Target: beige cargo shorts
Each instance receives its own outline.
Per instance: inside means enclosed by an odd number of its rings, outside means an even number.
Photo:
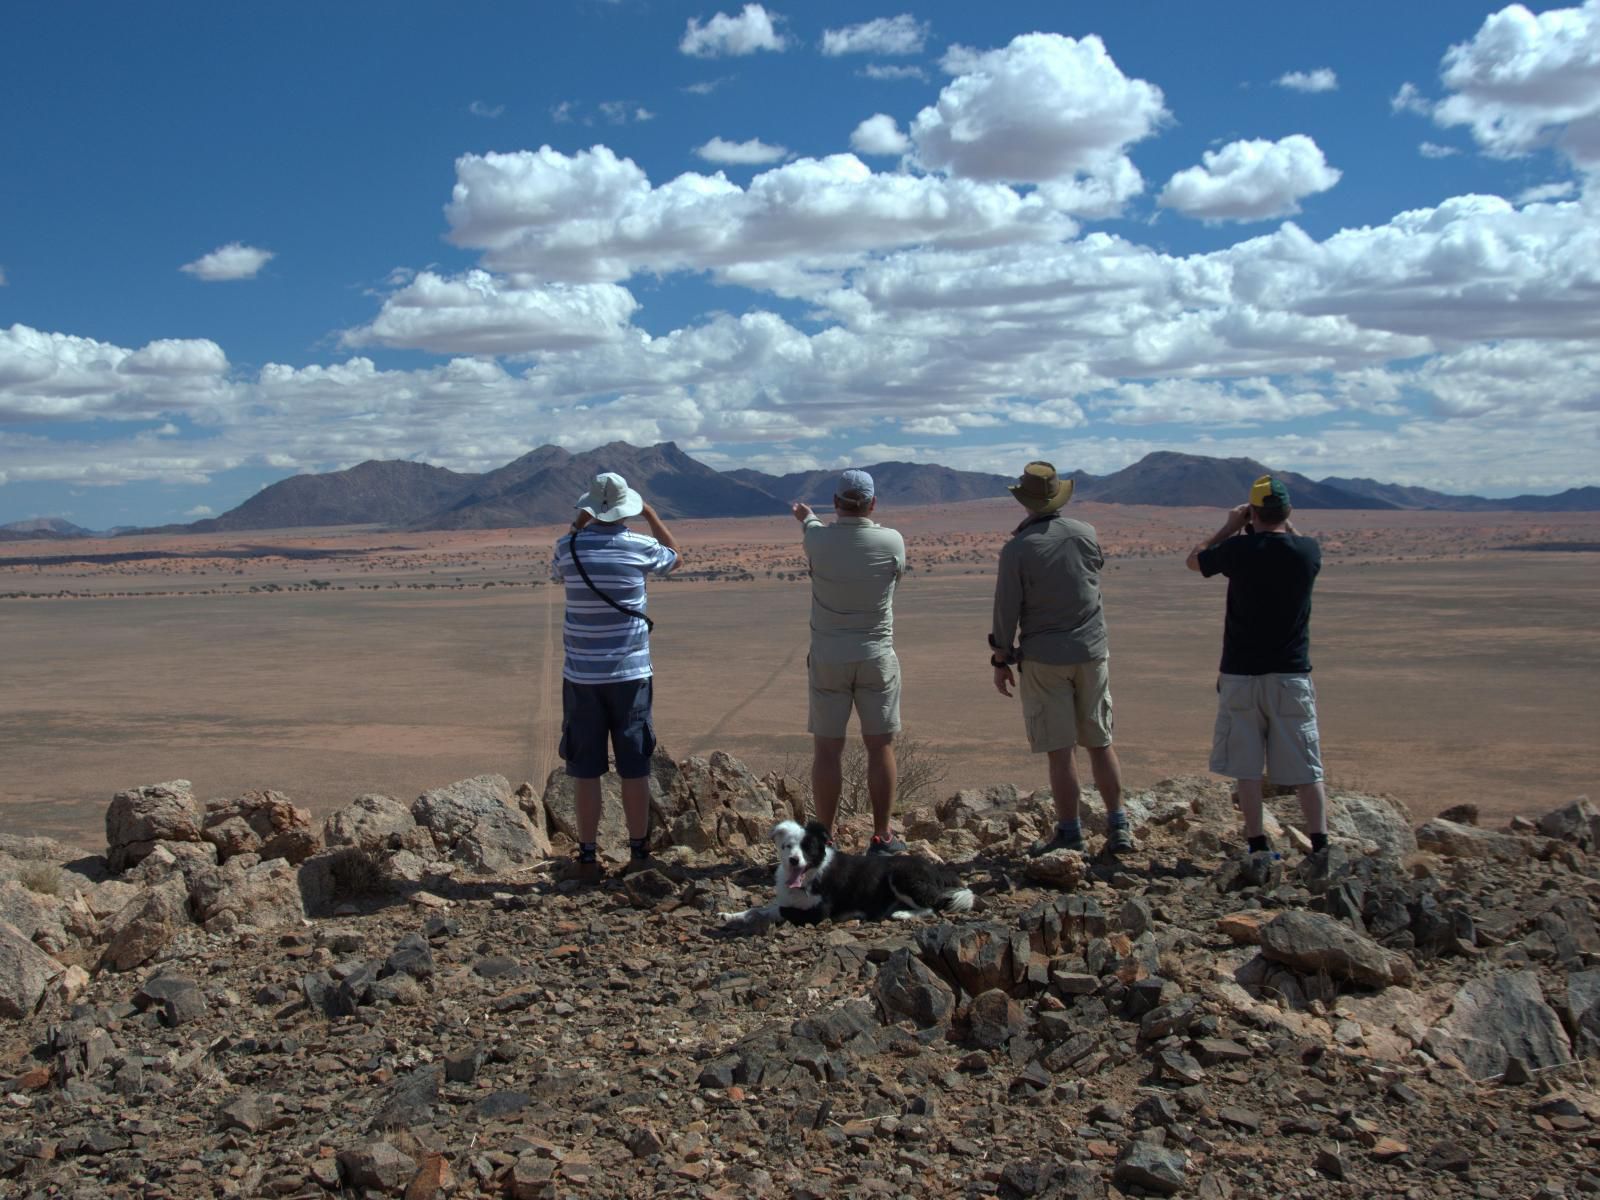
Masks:
[[[1263,767],[1274,784],[1296,785],[1320,782],[1324,779],[1315,704],[1315,688],[1308,674],[1275,673],[1252,676],[1221,674],[1218,683],[1218,706],[1209,770],[1229,778],[1251,780],[1263,778]]]
[[[1092,749],[1112,744],[1113,710],[1107,658],[1077,664],[1052,664],[1026,660],[1019,664],[1021,705],[1031,751],[1039,753],[1081,745]]]
[[[901,729],[900,712],[901,675],[897,656],[891,652],[868,660],[840,663],[819,663],[808,659],[809,698],[808,732],[818,737],[845,738],[852,710],[859,714],[860,732],[865,735],[895,734]]]

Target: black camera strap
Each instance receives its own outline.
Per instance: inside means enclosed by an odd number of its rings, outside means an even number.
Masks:
[[[654,622],[648,615],[625,606],[596,586],[590,577],[578,554],[577,546],[579,534],[575,530],[569,537],[569,550],[572,560],[584,582],[591,591],[611,607],[622,614],[642,620],[646,624],[647,633],[653,632]]]

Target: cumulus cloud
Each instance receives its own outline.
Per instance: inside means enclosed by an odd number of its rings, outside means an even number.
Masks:
[[[1319,93],[1337,90],[1338,82],[1336,74],[1332,69],[1324,67],[1308,71],[1290,71],[1279,77],[1275,82],[1279,87],[1307,93]]]
[[[860,73],[863,77],[880,81],[903,81],[907,80],[927,81],[928,73],[920,67],[897,64],[882,64],[874,63],[864,66]]]
[[[1395,113],[1409,113],[1419,115],[1431,115],[1433,106],[1413,83],[1407,81],[1402,84],[1390,101],[1391,111]]]
[[[1315,389],[1286,390],[1269,379],[1257,378],[1224,382],[1174,378],[1151,383],[1127,383],[1090,403],[1097,413],[1124,425],[1140,425],[1177,423],[1213,426],[1241,426],[1304,419],[1336,411],[1339,405]]]
[[[901,14],[894,17],[877,19],[843,28],[825,30],[820,49],[825,56],[838,56],[852,54],[872,54],[888,56],[912,55],[922,52],[929,30],[928,23],[918,21],[912,14]]]
[[[638,304],[627,290],[614,284],[552,284],[521,286],[478,269],[450,279],[425,270],[385,300],[382,310],[372,323],[343,335],[346,346],[376,345],[457,354],[522,354],[590,345],[622,337]]]
[[[1294,134],[1275,142],[1260,139],[1233,142],[1218,151],[1204,153],[1203,164],[1175,173],[1158,198],[1158,203],[1194,218],[1209,221],[1256,221],[1298,213],[1300,199],[1332,188],[1342,176],[1340,171],[1327,165],[1321,150],[1309,136]]]
[[[717,136],[695,149],[696,156],[709,162],[738,165],[763,165],[782,160],[788,156],[788,149],[780,145],[769,145],[756,138],[740,142],[734,142]]]
[[[880,156],[899,156],[910,150],[910,140],[899,128],[893,117],[880,113],[861,122],[851,134],[851,148],[859,153]]]
[[[206,282],[230,281],[252,279],[275,256],[274,252],[233,241],[196,260],[181,266],[180,270]]]
[[[487,119],[494,119],[500,117],[505,111],[505,104],[490,105],[482,101],[474,99],[468,106],[468,112],[472,115]]]
[[[42,331],[17,323],[0,332],[0,421],[71,420],[145,420],[171,413],[202,410],[216,403],[225,392],[226,356],[216,343],[202,339],[159,339],[134,351],[95,339]]]
[[[942,91],[936,103],[921,110],[910,128],[918,162],[926,169],[977,180],[1066,185],[1085,179],[1103,186],[1087,191],[1063,191],[1058,198],[1088,215],[1111,215],[1143,185],[1125,151],[1131,144],[1151,135],[1167,115],[1159,87],[1124,75],[1096,36],[1075,39],[1055,34],[1020,35],[1002,49],[983,52],[957,46],[946,54],[943,67],[955,77]]]
[[[1528,187],[1517,195],[1515,202],[1519,205],[1569,199],[1577,194],[1577,185],[1569,180]]]
[[[1466,125],[1484,152],[1495,157],[1517,157],[1549,144],[1557,145],[1581,167],[1600,168],[1600,0],[1588,0],[1580,7],[1548,10],[1537,15],[1516,3],[1488,16],[1471,41],[1451,47],[1442,63],[1441,78],[1451,93],[1434,109],[1434,119],[1444,126]]]
[[[760,4],[746,4],[738,17],[719,12],[703,24],[698,19],[690,18],[679,45],[680,53],[694,57],[744,56],[761,51],[781,52],[787,48],[787,41],[777,30],[773,16]]]
[[[1461,153],[1457,148],[1428,141],[1424,141],[1419,144],[1418,151],[1422,157],[1436,160],[1456,156]]]

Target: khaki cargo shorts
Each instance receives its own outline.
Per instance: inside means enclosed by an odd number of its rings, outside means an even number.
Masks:
[[[842,663],[817,663],[808,658],[809,704],[808,733],[825,738],[845,738],[852,709],[859,714],[860,733],[866,735],[892,734],[901,730],[900,707],[901,677],[897,656],[893,652],[867,660]]]
[[[1039,753],[1081,745],[1093,749],[1112,744],[1113,710],[1107,658],[1077,664],[1051,664],[1026,660],[1019,664],[1021,705],[1031,751]]]
[[[1323,781],[1314,685],[1307,673],[1273,673],[1255,676],[1221,674],[1218,683],[1219,702],[1210,761],[1211,772],[1236,779],[1261,780],[1264,767],[1273,784],[1298,785]]]

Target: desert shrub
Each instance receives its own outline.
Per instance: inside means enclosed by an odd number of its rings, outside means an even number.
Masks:
[[[897,783],[894,810],[897,814],[935,799],[938,789],[948,776],[948,768],[936,752],[923,740],[903,733],[895,737]],[[852,738],[847,744],[842,763],[842,782],[838,816],[851,817],[870,813],[866,749],[859,739]],[[780,766],[777,774],[792,780],[805,799],[807,810],[812,812],[809,756],[788,756]]]
[[[335,900],[345,900],[384,894],[390,890],[390,883],[380,857],[366,849],[352,846],[338,850],[329,865],[329,875]]]
[[[29,890],[38,894],[55,896],[60,894],[62,883],[60,868],[53,864],[38,862],[30,862],[23,865],[18,874],[18,880]]]

